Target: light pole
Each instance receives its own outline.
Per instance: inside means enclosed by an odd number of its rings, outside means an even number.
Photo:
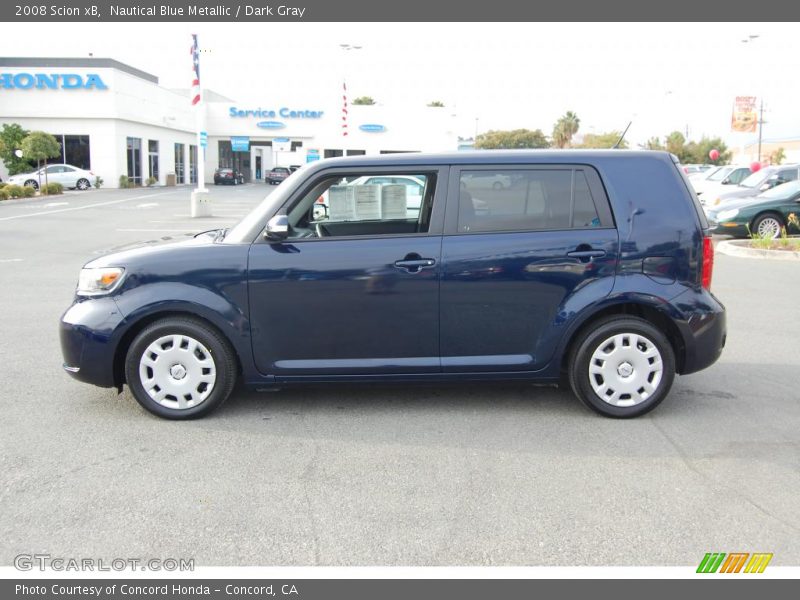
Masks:
[[[344,70],[342,93],[343,100],[342,111],[342,132],[343,156],[347,156],[348,145],[349,125],[348,96],[346,85],[346,81],[348,69],[347,58],[343,62],[343,72]],[[344,43],[340,43],[339,46],[347,57],[349,52],[362,49],[362,46]]]

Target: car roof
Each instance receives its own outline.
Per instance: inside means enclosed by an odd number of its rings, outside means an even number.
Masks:
[[[612,149],[604,150],[571,150],[486,150],[436,153],[403,153],[372,155],[365,155],[331,158],[315,161],[314,165],[329,167],[360,167],[365,166],[406,165],[410,166],[422,164],[430,165],[513,164],[520,164],[532,161],[549,162],[591,162],[598,159],[624,160],[634,158],[659,158],[672,161],[669,153],[661,151]]]

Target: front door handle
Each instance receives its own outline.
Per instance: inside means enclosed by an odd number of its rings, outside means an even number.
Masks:
[[[423,269],[433,267],[436,263],[435,259],[429,258],[406,258],[406,259],[395,261],[394,266],[401,269],[407,270],[408,272],[415,273]]]

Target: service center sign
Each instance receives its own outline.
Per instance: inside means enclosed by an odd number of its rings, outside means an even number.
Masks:
[[[109,88],[99,75],[91,73],[85,75],[74,73],[38,73],[21,72],[17,73],[0,73],[0,89],[10,90],[15,89],[35,89],[39,90],[46,89],[64,89],[105,90]]]

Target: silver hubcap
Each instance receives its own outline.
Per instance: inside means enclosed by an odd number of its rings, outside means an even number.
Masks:
[[[770,217],[761,220],[758,226],[758,233],[760,237],[776,238],[780,235],[781,225],[777,219]]]
[[[150,344],[144,352],[140,360],[139,372],[140,380],[147,394],[157,403],[167,408],[183,410],[199,405],[209,396],[213,389],[216,378],[215,363],[208,349],[198,341],[189,336],[176,334],[161,337]]]
[[[663,370],[662,358],[656,346],[644,336],[632,333],[622,333],[610,337],[601,343],[592,355],[589,364],[589,380],[594,391],[600,399],[614,406],[627,407],[636,405],[646,400],[657,390],[662,378]]]

